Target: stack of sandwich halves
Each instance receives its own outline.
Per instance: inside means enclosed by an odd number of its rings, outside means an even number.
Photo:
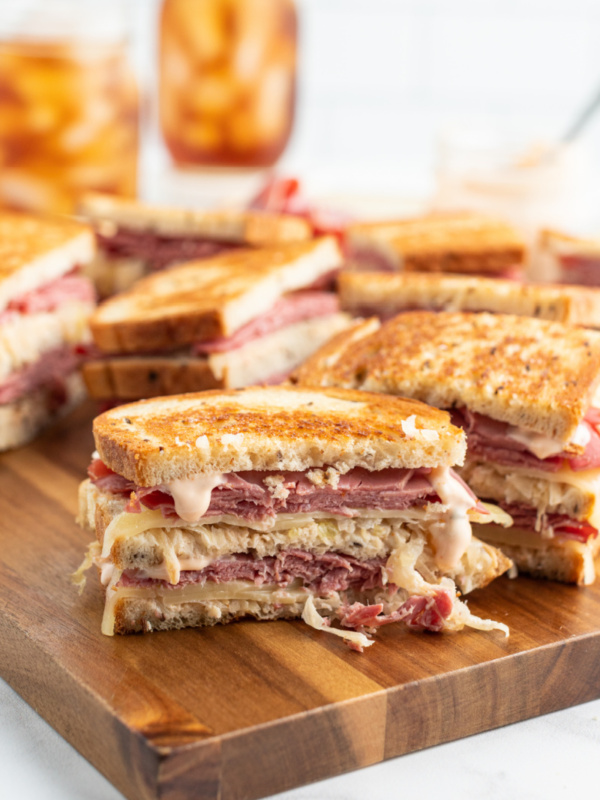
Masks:
[[[512,528],[492,524],[478,531],[484,540],[496,544],[513,560],[519,571],[541,577],[588,585],[595,579],[594,559],[600,548],[600,396],[600,332],[519,316],[420,311],[401,314],[381,325],[375,320],[360,322],[334,339],[292,376],[298,384],[347,387],[415,398],[452,412],[453,421],[467,433],[467,457],[459,473],[478,496],[498,503],[513,519]]]

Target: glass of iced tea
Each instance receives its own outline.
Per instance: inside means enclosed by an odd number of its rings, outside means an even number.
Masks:
[[[260,167],[274,164],[287,144],[292,128],[295,100],[297,40],[297,15],[293,0],[163,0],[160,23],[160,81],[159,94],[161,127],[165,142],[175,162],[181,165]]]
[[[137,188],[139,105],[137,86],[128,56],[126,1],[104,0],[98,3],[87,0],[2,0],[0,11],[0,204],[15,208],[71,214],[83,192],[98,191],[133,196]]]

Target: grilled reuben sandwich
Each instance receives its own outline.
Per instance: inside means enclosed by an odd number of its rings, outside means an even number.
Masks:
[[[337,282],[341,308],[355,315],[375,315],[385,320],[401,312],[420,310],[504,313],[558,321],[567,324],[574,324],[600,329],[600,288],[559,285],[524,284],[513,280],[475,276],[440,274],[373,272],[356,272],[348,271],[340,274]]]
[[[350,224],[347,228],[345,242],[349,265],[353,269],[419,272],[443,272],[477,274],[493,276],[517,277],[523,269],[526,252],[524,241],[511,226],[497,219],[474,213],[430,214],[408,219]]]
[[[96,399],[115,402],[215,388],[238,388],[250,384],[279,381],[332,336],[348,324],[350,317],[339,312],[337,295],[314,287],[340,265],[342,256],[336,241],[331,236],[319,239],[267,249],[230,252],[204,261],[186,263],[146,278],[129,291],[110,299],[100,306],[91,321],[91,331],[100,356],[86,364],[84,375],[90,395]]]
[[[107,592],[102,631],[106,634],[212,625],[247,616],[263,619],[302,617],[308,624],[343,637],[358,648],[371,644],[363,631],[399,621],[413,629],[457,630],[466,625],[483,630],[506,629],[502,624],[475,617],[457,594],[485,585],[511,565],[499,551],[472,537],[469,516],[484,520],[494,513],[482,506],[451,469],[464,458],[465,433],[451,424],[449,414],[414,401],[343,390],[317,390],[288,387],[253,387],[238,391],[215,391],[142,401],[105,412],[94,421],[96,453],[80,491],[80,523],[97,535],[76,578],[93,563],[98,567]]]
[[[0,211],[0,450],[18,446],[30,440],[46,425],[82,398],[84,391],[78,369],[81,359],[80,347],[89,337],[87,322],[95,304],[95,293],[91,282],[79,274],[78,269],[92,259],[94,252],[94,240],[90,230],[75,222]]]
[[[485,540],[498,546],[514,561],[519,570],[541,577],[582,584],[594,582],[594,559],[600,548],[600,395],[600,333],[546,321],[507,315],[411,312],[397,316],[380,327],[375,319],[361,322],[323,348],[296,373],[293,380],[301,384],[348,387],[413,397],[440,408],[451,409],[453,422],[466,430],[468,446],[466,462],[459,472],[477,496],[498,503],[514,520],[513,527],[505,528],[493,523],[477,531]]]
[[[240,210],[191,210],[151,206],[135,201],[102,194],[87,194],[82,201],[79,212],[94,226],[98,245],[98,255],[89,268],[89,273],[96,284],[101,297],[105,297],[128,288],[139,278],[151,272],[176,263],[210,257],[227,250],[243,247],[261,247],[296,241],[305,241],[312,237],[312,228],[305,220],[289,215]]]

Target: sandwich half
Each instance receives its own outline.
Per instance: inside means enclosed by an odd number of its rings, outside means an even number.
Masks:
[[[554,281],[561,283],[582,285],[588,287],[600,287],[600,238],[584,238],[571,235],[555,230],[548,229],[540,232],[538,252],[532,270],[535,279],[541,282]]]
[[[253,387],[235,392],[207,392],[143,401],[107,411],[93,422],[97,451],[80,490],[80,523],[97,536],[76,578],[95,563],[107,592],[102,631],[107,634],[212,625],[247,616],[259,619],[302,618],[310,625],[337,634],[359,648],[371,644],[364,632],[394,622],[432,631],[459,630],[466,625],[483,630],[507,630],[503,624],[473,616],[458,595],[483,586],[511,565],[498,550],[472,537],[469,517],[484,519],[490,516],[451,469],[464,458],[464,432],[452,425],[448,414],[413,401],[344,390],[317,390],[288,387]]]
[[[380,326],[374,319],[358,323],[308,360],[292,378],[297,384],[347,387],[413,397],[440,408],[451,409],[453,421],[467,432],[468,450],[460,474],[478,497],[497,503],[514,519],[514,526],[506,528],[494,523],[477,529],[478,535],[501,548],[521,571],[542,577],[581,584],[591,584],[595,577],[594,560],[600,548],[600,395],[600,332],[522,316],[422,312],[404,312]]]
[[[374,315],[386,320],[396,314],[421,309],[425,310],[504,313],[551,320],[593,328],[600,328],[600,289],[580,286],[528,284],[500,278],[434,273],[428,274],[418,273],[362,272],[343,271],[338,278],[338,290],[341,308],[355,315],[365,316]]]
[[[497,277],[519,277],[523,268],[526,255],[524,240],[511,226],[500,220],[479,214],[462,212],[444,214],[440,213],[405,219],[350,224],[346,229],[345,242],[348,264],[351,269],[417,272],[442,272],[476,274]]]
[[[207,260],[186,263],[145,278],[129,291],[110,299],[100,306],[90,322],[98,356],[86,364],[84,374],[89,393],[95,399],[115,403],[155,396],[216,388],[237,388],[256,383],[278,382],[332,336],[348,324],[350,317],[339,312],[337,296],[317,287],[341,264],[342,256],[337,242],[331,236],[268,249],[231,251]]]
[[[89,280],[80,274],[80,269],[94,257],[94,240],[91,230],[81,224],[65,219],[54,219],[0,211],[0,450],[19,446],[29,441],[50,422],[83,398],[84,390],[79,368],[89,333],[87,323],[95,305],[95,291]]]
[[[114,196],[91,193],[82,198],[79,212],[94,227],[98,248],[97,256],[88,268],[89,275],[94,281],[102,298],[106,297],[128,288],[137,280],[147,274],[174,264],[213,256],[225,251],[245,247],[262,247],[307,240],[312,237],[312,228],[305,220],[289,215],[243,210],[194,210],[154,206]]]

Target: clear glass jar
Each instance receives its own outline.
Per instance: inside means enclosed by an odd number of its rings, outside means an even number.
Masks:
[[[437,187],[434,206],[441,210],[469,209],[501,217],[517,226],[528,238],[533,239],[541,227],[570,223],[574,218],[586,213],[583,199],[586,165],[585,152],[577,145],[552,144],[538,136],[527,135],[521,131],[503,131],[474,124],[448,128],[439,136],[437,154]]]
[[[293,0],[164,0],[160,20],[160,120],[164,140],[175,162],[180,165],[259,167],[274,165],[287,143],[292,129],[295,101],[297,42],[297,16]]]
[[[0,204],[16,208],[63,213],[73,212],[82,193],[91,190],[131,196],[136,195],[139,124],[139,100],[135,78],[129,61],[127,1],[105,0],[99,3],[84,0],[4,0],[0,9]]]

